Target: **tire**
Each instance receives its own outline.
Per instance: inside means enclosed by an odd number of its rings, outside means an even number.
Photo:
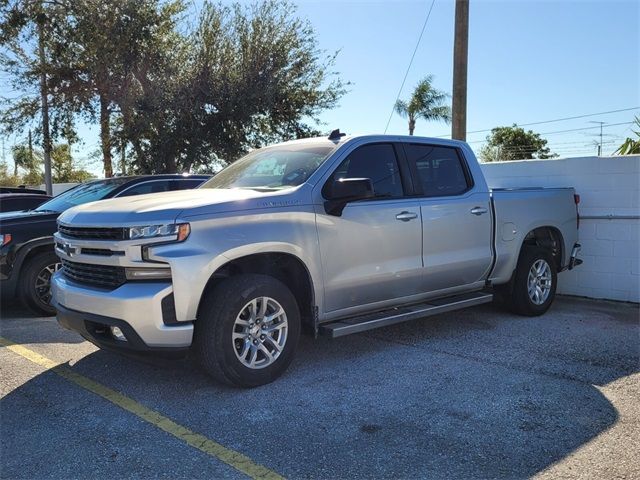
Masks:
[[[50,285],[51,276],[60,267],[60,261],[53,251],[43,251],[28,259],[19,279],[18,290],[18,295],[25,306],[35,314],[45,316],[52,316],[56,314],[56,310],[50,303],[51,298]]]
[[[554,258],[549,251],[541,247],[524,245],[522,249],[517,266],[513,284],[513,288],[509,304],[510,309],[515,313],[526,316],[538,316],[544,314],[550,307],[554,300],[557,284],[557,272]]]
[[[300,315],[296,299],[288,288],[280,281],[270,276],[255,274],[244,274],[228,278],[207,294],[201,306],[195,326],[193,347],[196,358],[207,373],[220,382],[235,386],[249,388],[270,383],[282,375],[293,360],[300,334]],[[271,323],[267,320],[282,311],[284,315],[274,317]],[[265,350],[271,354],[272,359],[268,358]]]

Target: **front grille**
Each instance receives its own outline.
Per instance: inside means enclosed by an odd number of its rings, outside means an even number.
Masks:
[[[59,224],[58,227],[58,232],[64,236],[72,238],[99,240],[122,240],[127,239],[127,229],[120,227],[116,228],[108,227],[75,227]]]
[[[105,288],[114,289],[125,283],[126,280],[124,267],[117,266],[99,265],[72,262],[62,259],[62,271],[64,276],[78,283]]]
[[[107,249],[93,248],[86,248],[81,248],[81,253],[85,255],[111,256],[121,256],[126,253],[123,251],[115,251]]]

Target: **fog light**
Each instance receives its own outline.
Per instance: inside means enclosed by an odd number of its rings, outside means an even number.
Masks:
[[[171,269],[164,267],[160,268],[140,267],[142,268],[134,267],[125,267],[125,275],[128,280],[150,280],[167,279],[171,279]]]
[[[112,326],[111,328],[110,326],[111,333],[114,338],[119,341],[127,341],[125,336],[119,327]]]

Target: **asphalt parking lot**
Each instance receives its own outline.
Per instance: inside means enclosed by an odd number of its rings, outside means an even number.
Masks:
[[[545,317],[522,319],[488,305],[333,340],[302,337],[299,353],[287,374],[275,383],[249,391],[218,386],[186,360],[153,365],[100,351],[77,335],[60,328],[53,318],[33,318],[19,308],[3,305],[0,330],[4,345],[0,348],[1,390],[1,478],[278,478],[510,478],[538,477],[559,478],[640,478],[640,409],[639,306],[563,297]]]

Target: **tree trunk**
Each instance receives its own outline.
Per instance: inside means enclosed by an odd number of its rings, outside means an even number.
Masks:
[[[414,134],[415,126],[415,121],[414,119],[410,119],[409,122],[409,135],[413,135]]]
[[[33,151],[32,134],[31,129],[29,129],[28,140],[29,159],[30,165],[34,165]],[[17,163],[15,166],[15,172],[16,170],[15,176],[17,176]]]
[[[51,158],[51,142],[49,126],[48,91],[45,67],[46,58],[45,54],[44,35],[42,20],[38,24],[38,44],[40,67],[40,88],[41,100],[42,122],[44,162],[44,181],[47,195],[52,195]]]
[[[111,140],[110,125],[110,120],[109,101],[102,92],[100,95],[100,129],[101,147],[103,155],[103,160],[105,177],[108,178],[113,176],[112,165]]]
[[[126,158],[125,154],[126,146],[123,139],[121,147],[121,171],[122,175],[126,175]]]

